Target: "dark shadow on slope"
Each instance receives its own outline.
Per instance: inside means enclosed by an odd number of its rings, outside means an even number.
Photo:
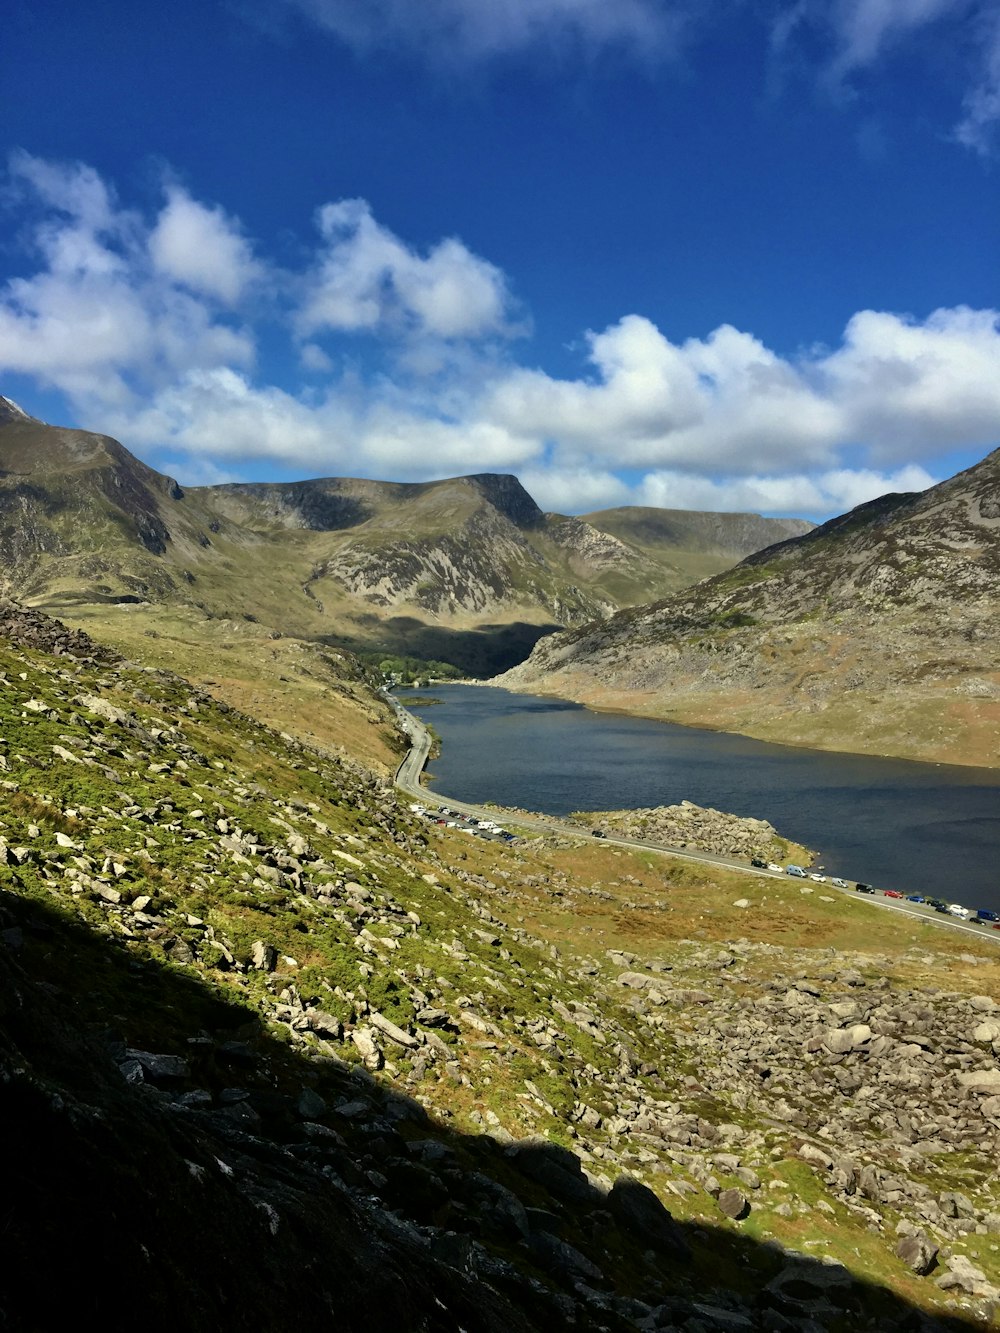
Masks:
[[[625,1330],[637,1327],[711,1329],[967,1330],[975,1326],[958,1318],[935,1322],[883,1289],[847,1280],[843,1271],[718,1228],[678,1224],[644,1185],[624,1179],[607,1194],[590,1183],[573,1153],[546,1142],[505,1145],[486,1136],[468,1137],[430,1120],[420,1105],[332,1053],[309,1057],[264,1032],[253,1010],[216,992],[197,971],[150,961],[60,910],[0,891],[0,1062],[6,1153],[0,1216],[7,1273],[0,1289],[0,1328],[48,1331],[70,1314],[86,1325],[206,1332],[247,1326],[263,1331],[517,1333],[521,1330]]]
[[[344,635],[325,636],[320,641],[330,646],[368,654],[375,652],[453,664],[468,676],[487,678],[509,669],[526,659],[539,639],[564,627],[555,623],[540,625],[517,622],[506,624],[488,624],[469,630],[430,625],[414,617],[398,616],[385,620],[373,616],[356,622],[364,628],[364,637]]]

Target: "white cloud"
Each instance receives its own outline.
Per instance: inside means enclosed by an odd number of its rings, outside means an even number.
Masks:
[[[834,32],[837,49],[833,64],[833,73],[839,78],[871,65],[890,48],[911,34],[945,17],[962,17],[969,8],[969,0],[836,0],[826,8],[827,19]]]
[[[984,156],[989,154],[993,146],[1000,121],[1000,9],[994,6],[991,12],[985,12],[980,21],[981,47],[985,54],[980,80],[967,94],[964,102],[962,119],[956,128],[955,137],[960,143]]]
[[[688,5],[654,0],[526,0],[420,0],[289,0],[294,6],[352,48],[366,53],[373,48],[396,46],[411,49],[437,63],[476,63],[507,54],[537,47],[549,53],[568,44],[590,53],[606,47],[623,48],[644,61],[650,54],[673,50],[688,21]]]
[[[771,476],[727,477],[716,479],[666,471],[650,472],[633,492],[631,502],[656,507],[731,512],[755,512],[814,515],[837,514],[888,492],[921,491],[933,484],[935,479],[921,467],[909,466],[887,475],[866,469],[837,469],[810,475],[800,473]]]
[[[853,316],[847,327],[842,348],[821,360],[819,367],[831,399],[841,404],[849,434],[872,445],[873,456],[880,459],[909,458],[958,444],[977,447],[1000,441],[1000,317],[997,312],[960,308],[935,311],[923,322],[882,312],[866,311]]]
[[[334,369],[334,363],[324,350],[315,343],[306,343],[300,349],[300,361],[304,369],[311,372],[327,374]]]
[[[207,365],[248,365],[253,361],[254,341],[246,331],[221,320],[211,306],[157,271],[149,260],[146,231],[139,215],[117,208],[111,192],[92,169],[80,164],[54,164],[18,153],[11,161],[11,176],[33,204],[47,209],[30,234],[43,265],[32,276],[12,279],[0,290],[0,369],[36,376],[41,382],[64,390],[77,404],[122,406],[137,392],[171,380],[191,368]]]
[[[355,332],[381,330],[414,337],[471,338],[510,333],[505,319],[509,300],[504,274],[497,268],[474,254],[453,237],[440,242],[422,257],[374,219],[366,200],[348,199],[326,205],[318,213],[318,224],[325,245],[318,263],[307,282],[306,296],[297,318],[299,333],[307,337],[326,330]]]
[[[903,52],[907,44],[933,29],[949,50],[972,53],[966,60],[967,91],[963,100],[961,118],[954,131],[954,140],[985,156],[991,151],[1000,115],[1000,13],[995,0],[794,0],[780,9],[772,22],[772,46],[780,55],[797,45],[804,51],[808,43],[797,40],[806,32],[811,42],[818,35],[828,48],[821,70],[823,81],[830,91],[853,89],[864,75],[876,73],[886,60]]]
[[[199,203],[178,186],[168,189],[168,200],[149,237],[149,248],[155,268],[169,278],[199,293],[214,297],[229,305],[236,304],[246,289],[259,276],[259,269],[253,257],[251,247],[236,224],[218,208],[208,208]]]
[[[559,377],[515,363],[499,334],[509,332],[507,282],[499,270],[455,241],[443,241],[421,255],[377,222],[363,200],[327,206],[320,249],[300,273],[283,273],[256,257],[237,220],[171,190],[165,208],[151,218],[120,208],[111,190],[88,167],[60,167],[21,156],[12,170],[35,211],[30,233],[37,270],[0,287],[0,368],[63,390],[80,424],[113,433],[138,451],[191,458],[193,467],[235,470],[268,461],[305,472],[416,479],[475,471],[519,471],[543,506],[570,511],[625,503],[829,514],[889,489],[925,487],[931,476],[917,460],[1000,444],[1000,315],[956,306],[922,318],[869,310],[853,315],[838,346],[782,356],[751,334],[726,323],[705,336],[674,343],[649,319],[634,313],[587,337],[587,359],[578,376]],[[309,373],[308,387],[254,375],[256,331],[234,323],[227,304],[254,282],[263,343]],[[217,279],[201,277],[185,242],[200,233],[221,257]],[[368,352],[375,352],[379,373],[365,366]],[[327,345],[305,337],[311,327]]]
[[[545,467],[535,463],[519,471],[519,479],[540,507],[546,511],[560,513],[584,513],[638,502],[625,482],[608,469],[558,468]]]

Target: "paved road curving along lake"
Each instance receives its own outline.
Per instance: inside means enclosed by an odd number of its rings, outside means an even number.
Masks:
[[[734,813],[767,818],[785,835],[814,848],[830,873],[1000,911],[1000,771],[924,764],[771,745],[739,736],[589,710],[567,701],[516,694],[491,687],[447,685],[419,691],[441,703],[407,705],[442,737],[442,754],[430,764],[434,791],[475,803],[487,801],[560,815],[583,809],[632,808],[676,803],[684,799]]]

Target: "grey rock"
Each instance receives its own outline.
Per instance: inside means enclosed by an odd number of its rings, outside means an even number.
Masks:
[[[181,1057],[144,1051],[128,1048],[126,1052],[126,1059],[138,1063],[141,1067],[144,1078],[152,1083],[171,1085],[190,1077],[190,1065]]]
[[[252,965],[254,969],[269,972],[274,971],[278,958],[277,950],[271,945],[257,939],[252,945],[251,956]]]
[[[296,1109],[299,1116],[304,1120],[313,1121],[324,1115],[327,1109],[327,1105],[324,1099],[311,1088],[304,1088],[296,1101]]]
[[[735,1188],[728,1188],[721,1191],[718,1197],[718,1205],[723,1214],[734,1220],[740,1220],[746,1216],[750,1210],[749,1202],[743,1192]]]
[[[919,1275],[925,1275],[933,1269],[937,1259],[938,1247],[930,1241],[924,1233],[919,1231],[909,1235],[903,1236],[897,1245],[895,1253],[910,1269]]]

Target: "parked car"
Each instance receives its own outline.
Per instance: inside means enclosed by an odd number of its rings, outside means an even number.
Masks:
[[[782,873],[782,868],[778,863],[769,862],[766,868],[770,871],[774,873]]]
[[[883,891],[883,895],[888,898],[897,899],[902,899],[904,896],[902,892],[894,889],[888,889]]]
[[[935,911],[942,914],[948,914],[949,910],[949,905],[941,901],[938,900],[933,902],[932,907],[933,905]]]
[[[819,873],[810,873],[808,878],[818,883],[826,883],[826,876]]]
[[[591,832],[593,837],[598,838],[605,838],[606,836],[605,832],[599,829],[592,829]]]
[[[921,895],[917,894],[907,895],[906,900],[915,903],[922,904],[928,901]]]
[[[793,864],[786,865],[785,874],[792,877],[807,878],[806,871],[802,868]]]
[[[874,895],[876,891],[870,884],[858,882],[855,887],[856,892],[865,894]]]
[[[752,857],[750,865],[755,868],[767,868],[767,862],[761,858],[757,857]]]
[[[846,881],[838,877],[835,877],[830,880],[831,885],[838,888],[845,889],[848,887]]]
[[[976,919],[985,922],[995,922],[1000,921],[1000,916],[995,912],[989,909],[981,908],[977,910]]]
[[[969,909],[960,904],[955,903],[948,905],[947,909],[950,914],[963,919],[968,919],[971,914]]]

